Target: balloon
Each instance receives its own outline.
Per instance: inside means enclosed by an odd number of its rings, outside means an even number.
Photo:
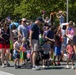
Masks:
[[[27,51],[26,50],[26,48],[22,46],[21,45],[20,50],[23,52]]]

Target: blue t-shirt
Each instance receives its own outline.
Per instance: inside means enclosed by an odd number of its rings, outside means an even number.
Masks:
[[[18,31],[21,31],[19,32],[23,35],[22,36],[27,38],[28,32],[27,28],[25,26],[21,25],[18,27]]]
[[[39,29],[38,25],[36,25],[35,23],[31,25],[31,30],[33,31],[32,38],[33,39],[39,40]]]

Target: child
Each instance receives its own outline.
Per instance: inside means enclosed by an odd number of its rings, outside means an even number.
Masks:
[[[57,65],[60,65],[61,51],[61,45],[62,41],[61,43],[61,38],[57,33],[56,31],[55,38],[55,42],[54,46],[55,44],[54,49],[54,65],[56,65],[55,61],[56,57],[58,58],[58,62]]]
[[[20,50],[21,42],[21,38],[22,37],[18,36],[18,40],[15,42],[13,46],[14,46],[14,49],[13,54],[15,61],[14,59],[15,65],[15,67],[16,69],[21,67],[19,66],[20,60]],[[18,62],[18,66],[17,64]]]
[[[20,47],[21,53],[22,64],[25,64],[26,52],[26,42],[25,38],[22,38],[22,43]]]
[[[71,41],[69,39],[68,44],[66,48],[67,56],[67,63],[66,68],[70,68],[69,67],[68,65],[70,60],[72,61],[72,70],[74,68],[73,64],[74,66],[74,63],[72,59],[74,52],[73,46]]]
[[[42,55],[43,62],[42,60],[43,64],[42,63],[43,67],[44,69],[45,67],[45,61],[47,61],[48,62],[48,66],[49,66],[49,53],[51,48],[50,47],[50,43],[49,45],[50,41],[49,40],[45,40],[47,41],[43,44],[42,48],[43,52],[43,57]]]

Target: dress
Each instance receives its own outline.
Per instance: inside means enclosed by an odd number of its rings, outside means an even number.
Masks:
[[[6,32],[5,31],[3,28],[2,33],[2,37],[4,41],[4,45],[3,48],[8,49],[10,48],[10,32],[8,28]]]

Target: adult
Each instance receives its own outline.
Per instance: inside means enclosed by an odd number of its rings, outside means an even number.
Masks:
[[[75,29],[73,25],[73,21],[69,21],[68,28],[67,26],[66,33],[67,39],[67,43],[68,45],[68,41],[73,39],[73,37],[75,33]]]
[[[53,56],[54,48],[54,41],[55,43],[54,37],[54,33],[55,27],[53,26],[50,28],[49,29],[47,32],[47,35],[44,37],[47,39],[50,41],[51,41],[51,45],[50,56],[50,60]]]
[[[23,38],[27,38],[27,28],[25,27],[26,25],[26,18],[22,18],[21,21],[21,25],[18,26],[18,35],[22,37]]]
[[[5,22],[3,26],[2,33],[2,37],[4,41],[4,45],[3,46],[5,54],[6,60],[6,65],[9,66],[10,66],[9,61],[8,63],[9,59],[10,49],[10,34],[9,23],[7,22]]]
[[[36,21],[34,21],[36,22],[31,25],[30,35],[29,39],[30,37],[30,45],[32,48],[32,62],[33,68],[31,69],[39,69],[38,65],[37,67],[36,64],[36,59],[38,47],[39,35],[39,24],[40,26],[43,21],[44,20],[40,17],[38,17]]]

